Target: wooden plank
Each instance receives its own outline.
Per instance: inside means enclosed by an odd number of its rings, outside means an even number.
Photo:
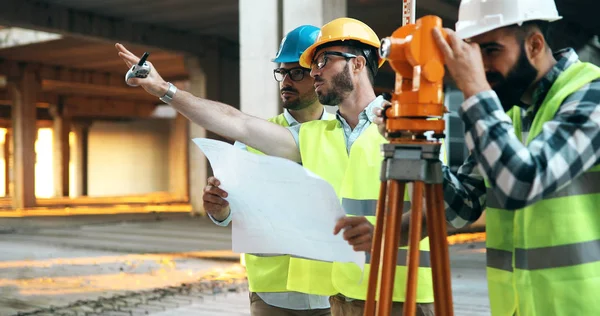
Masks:
[[[136,117],[140,118],[149,117],[153,112],[156,106],[154,103],[148,102],[137,102],[111,98],[91,98],[76,96],[64,97],[64,114],[74,118],[107,118],[130,117]]]
[[[42,198],[38,199],[38,206],[49,206],[70,205],[74,206],[109,205],[132,204],[166,204],[185,203],[186,201],[180,197],[174,195],[169,192],[155,192],[147,194],[124,196],[114,196],[94,197],[84,196],[73,198],[66,197]]]
[[[42,128],[52,128],[53,126],[53,121],[51,120],[40,120],[38,119],[36,123],[36,127],[37,129]],[[12,119],[10,118],[0,118],[0,127],[3,128],[12,128],[13,124]]]
[[[36,201],[35,194],[35,175],[33,171],[35,168],[35,142],[37,134],[36,121],[36,109],[35,105],[37,97],[37,93],[41,90],[41,84],[38,77],[34,71],[26,67],[22,67],[20,77],[9,78],[7,86],[13,102],[13,113],[12,117],[13,123],[14,165],[13,171],[14,175],[13,189],[14,187],[13,202],[13,207],[19,209],[35,206]]]
[[[36,105],[37,108],[48,108],[50,104],[56,104],[58,100],[58,95],[51,93],[38,93]],[[9,95],[7,88],[0,88],[0,105],[11,105],[13,101]]]
[[[90,59],[88,58],[85,62],[86,68],[99,69],[112,69],[117,68],[126,69],[125,65],[121,59],[117,57],[116,51],[111,46],[111,52],[115,58],[106,58],[106,55],[97,56],[97,58]],[[150,51],[149,60],[155,65],[159,65],[158,68],[162,75],[164,67],[168,65],[166,63],[178,62],[183,63],[181,55],[168,52],[160,51]],[[84,63],[75,62],[74,65],[82,64],[83,66]],[[128,49],[136,50],[136,49],[128,47]],[[133,53],[142,53],[140,51]]]
[[[178,213],[189,212],[191,209],[189,203],[177,203],[173,204],[147,204],[141,205],[137,204],[131,205],[127,204],[111,205],[85,206],[72,206],[62,207],[58,206],[38,207],[33,207],[24,209],[12,210],[4,210],[0,211],[0,218],[11,217],[36,217],[61,216],[59,217],[78,215],[104,215],[127,214],[152,213]],[[3,206],[0,202],[0,209]]]
[[[150,101],[146,100],[139,101],[137,100],[131,100],[127,97],[116,98],[110,97],[88,97],[87,96],[67,96],[63,97],[63,103],[72,117],[85,118],[104,117],[108,118],[132,116],[133,117],[149,117],[153,112],[156,106],[153,97]],[[51,104],[58,104],[56,95],[48,93],[41,93],[38,95],[53,95],[45,99],[52,103],[40,102],[36,102],[37,112],[37,119],[46,126],[52,127],[52,119],[47,110]],[[10,107],[13,101],[7,100],[8,96],[8,91],[4,90],[0,90],[0,126],[11,126],[11,122],[5,123],[2,119],[10,119],[11,115],[11,111]],[[46,124],[50,121],[50,125]]]
[[[111,97],[129,100],[138,100],[159,103],[158,98],[151,95],[146,92],[141,88],[135,88],[124,86],[108,86],[86,83],[52,80],[46,80],[42,80],[42,92],[50,92],[61,95],[75,95],[86,96],[107,97]]]
[[[126,69],[124,65],[120,59],[106,58],[106,54],[102,55],[102,61],[96,64],[85,64],[86,68],[81,69],[65,66],[40,64],[40,61],[21,62],[16,60],[5,60],[0,59],[0,75],[11,76],[18,76],[19,69],[20,65],[26,64],[38,68],[40,78],[46,80],[91,84],[99,86],[111,86],[122,88],[129,93],[147,98],[151,97],[139,88],[135,89],[126,85],[124,81],[124,76]],[[158,69],[165,80],[172,81],[178,79],[184,80],[188,78],[187,72],[182,57],[177,55],[160,52],[153,54],[151,58],[154,65]],[[20,58],[19,52],[15,52],[10,58]],[[0,56],[3,56],[3,50],[0,50]],[[2,82],[0,82],[0,89],[3,88]],[[70,63],[69,66],[78,66]],[[45,51],[40,44],[40,49]],[[5,99],[0,96],[0,100]],[[96,87],[96,90],[101,88]]]

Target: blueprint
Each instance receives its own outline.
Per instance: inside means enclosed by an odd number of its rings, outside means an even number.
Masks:
[[[324,180],[295,162],[283,158],[254,154],[237,148],[225,142],[202,138],[194,138],[194,143],[198,146],[208,159],[216,177],[220,180],[222,189],[229,193],[227,199],[232,209],[232,247],[234,252],[243,253],[276,254],[284,254],[330,262],[353,262],[362,269],[365,262],[365,252],[356,252],[342,237],[342,233],[333,236],[333,230],[336,222],[346,215],[332,186]]]

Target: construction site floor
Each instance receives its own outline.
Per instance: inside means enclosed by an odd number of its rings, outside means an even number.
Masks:
[[[231,253],[231,229],[216,226],[205,217],[192,217],[186,213],[163,213],[159,214],[129,214],[53,217],[0,218],[0,316],[25,315],[109,315],[154,315],[158,316],[177,315],[250,315],[247,286],[244,269],[239,263],[239,255]],[[485,247],[481,241],[451,245],[450,250],[453,293],[455,315],[490,315],[485,276]]]

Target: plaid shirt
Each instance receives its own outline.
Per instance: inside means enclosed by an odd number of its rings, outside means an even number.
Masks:
[[[566,49],[556,53],[557,63],[540,81],[534,91],[531,106],[520,105],[523,135],[515,135],[511,119],[505,113],[495,92],[490,90],[475,95],[464,101],[459,112],[465,124],[466,142],[471,154],[454,175],[449,168],[444,167],[444,194],[447,220],[455,227],[461,227],[478,219],[486,205],[486,188],[482,174],[489,180],[495,201],[501,209],[519,209],[536,202],[568,185],[572,180],[600,162],[600,80],[594,80],[566,98],[552,120],[545,123],[542,132],[526,146],[522,143],[526,138],[532,122],[550,88],[559,75],[567,68],[579,59],[573,49]]]

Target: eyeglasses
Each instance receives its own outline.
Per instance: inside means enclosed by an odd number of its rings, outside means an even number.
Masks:
[[[308,69],[301,67],[296,67],[288,69],[282,68],[277,68],[273,70],[275,81],[280,82],[284,80],[286,75],[289,75],[289,78],[293,81],[299,81],[303,80],[305,72],[309,71],[308,70]]]
[[[321,69],[325,67],[327,63],[329,55],[344,57],[346,60],[357,57],[357,55],[352,54],[343,52],[333,51],[325,51],[318,56],[312,61],[311,65],[311,69],[312,69],[316,66],[317,69]]]

